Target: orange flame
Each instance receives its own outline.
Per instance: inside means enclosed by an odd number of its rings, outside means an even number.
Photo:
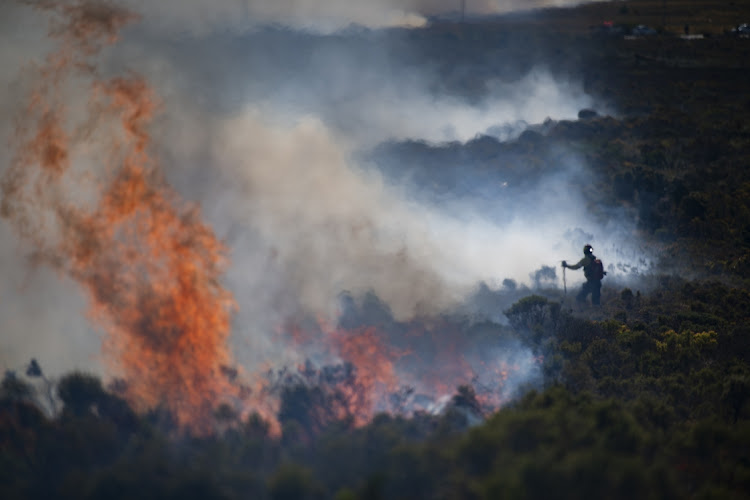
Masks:
[[[239,395],[223,371],[232,362],[226,346],[234,303],[232,295],[218,283],[226,265],[226,250],[202,219],[197,207],[183,203],[165,181],[157,163],[149,155],[150,138],[147,128],[156,110],[156,101],[145,81],[137,76],[100,81],[90,60],[102,44],[115,42],[119,28],[136,16],[110,4],[81,1],[70,3],[48,1],[34,5],[61,15],[51,34],[61,40],[60,48],[38,72],[40,78],[18,130],[20,149],[1,182],[2,196],[1,213],[35,249],[34,261],[50,264],[74,279],[89,293],[91,317],[109,333],[104,349],[110,360],[124,373],[129,401],[141,409],[163,404],[173,413],[178,423],[200,433],[210,430],[212,413],[222,397]],[[64,80],[74,75],[89,76],[93,81],[91,97],[93,113],[83,130],[92,130],[101,119],[118,119],[121,132],[110,140],[109,182],[103,181],[96,208],[88,209],[65,198],[65,175],[71,175],[71,151],[75,145],[65,131],[66,115],[61,89]],[[50,216],[55,222],[54,228],[49,227]]]
[[[399,334],[370,326],[347,329],[330,329],[321,321],[313,328],[288,327],[288,340],[296,347],[307,353],[316,353],[324,359],[343,361],[353,366],[352,377],[341,379],[334,377],[327,379],[309,365],[298,367],[298,371],[308,383],[321,384],[335,396],[331,400],[329,414],[334,418],[352,417],[355,425],[365,425],[377,411],[438,410],[456,391],[459,386],[468,385],[474,388],[477,401],[483,411],[493,411],[505,404],[509,395],[503,390],[510,373],[520,371],[519,366],[480,349],[472,349],[472,342],[478,340],[448,321],[425,323],[415,320],[409,324],[410,331]]]
[[[399,355],[395,349],[385,344],[378,334],[377,330],[371,327],[351,332],[338,330],[332,334],[331,339],[336,347],[340,356],[345,360],[353,364],[356,369],[355,383],[348,387],[346,397],[349,415],[353,415],[355,425],[363,425],[369,421],[376,409],[376,404],[380,401],[384,401],[387,395],[398,388],[398,378],[395,371],[394,362]]]

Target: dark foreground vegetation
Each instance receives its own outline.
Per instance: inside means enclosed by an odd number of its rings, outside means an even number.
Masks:
[[[664,277],[654,291],[644,296],[626,289],[607,298],[606,311],[611,320],[593,321],[570,315],[555,302],[534,294],[519,301],[506,311],[511,325],[498,330],[500,335],[514,335],[544,355],[545,388],[526,393],[520,400],[471,427],[482,411],[471,387],[460,387],[442,415],[377,416],[366,427],[354,428],[349,420],[327,420],[325,388],[297,387],[284,391],[280,413],[282,437],[271,437],[268,424],[255,415],[241,420],[227,409],[217,408],[217,434],[210,437],[174,436],[167,416],[156,411],[138,416],[124,401],[104,390],[96,377],[79,373],[67,374],[57,386],[64,408],[52,419],[40,411],[26,382],[6,374],[0,397],[0,486],[3,498],[264,498],[281,499],[322,498],[746,498],[750,487],[750,323],[750,291],[713,281],[697,282]]]
[[[505,311],[510,324],[494,326],[499,335],[516,338],[543,357],[544,384],[498,412],[486,416],[471,386],[460,387],[442,414],[378,415],[365,427],[327,417],[325,388],[291,387],[283,393],[279,416],[283,435],[272,437],[268,423],[256,416],[240,418],[227,408],[217,408],[217,432],[209,438],[175,434],[168,416],[157,410],[140,415],[93,376],[73,372],[55,383],[59,406],[51,416],[41,368],[32,362],[26,375],[6,373],[0,388],[0,497],[4,499],[103,498],[413,499],[418,498],[747,498],[750,487],[750,260],[750,98],[747,89],[750,39],[726,37],[717,28],[703,40],[681,40],[664,29],[654,38],[629,40],[589,32],[589,18],[575,26],[566,10],[559,32],[535,18],[510,20],[525,36],[556,37],[574,53],[592,95],[606,96],[618,113],[551,125],[543,132],[529,132],[506,144],[486,137],[461,145],[400,144],[416,166],[437,149],[473,157],[479,172],[495,169],[512,152],[518,181],[546,165],[556,143],[564,142],[584,156],[597,175],[586,189],[593,207],[619,207],[630,213],[645,236],[663,249],[664,262],[641,290],[604,285],[600,320],[573,313],[553,298],[530,294]],[[460,28],[439,26],[419,34],[463,50],[477,38],[444,36]],[[637,24],[633,4],[657,6],[663,2],[618,2],[605,7]],[[733,2],[702,2],[710,7],[723,6],[743,14]],[[474,30],[500,29],[488,24]]]

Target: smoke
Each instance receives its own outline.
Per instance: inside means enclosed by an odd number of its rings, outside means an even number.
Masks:
[[[123,4],[138,12],[142,12],[153,29],[187,32],[200,36],[218,30],[244,31],[259,25],[278,24],[294,28],[328,32],[347,27],[353,24],[375,28],[395,26],[422,26],[433,16],[459,15],[463,3],[459,0],[383,0],[376,2],[365,0],[274,0],[224,0],[209,2],[202,0],[163,0],[159,2],[150,2],[146,0],[122,0]],[[467,0],[463,4],[467,15],[483,15],[541,8],[568,6],[584,3],[588,0]]]
[[[238,394],[223,374],[235,362],[247,373],[304,361],[314,349],[278,339],[286,324],[313,318],[321,330],[321,362],[347,361],[359,366],[361,387],[380,376],[387,391],[404,382],[441,396],[480,373],[504,372],[480,383],[489,387],[505,380],[500,400],[539,375],[532,353],[518,344],[495,345],[482,338],[484,350],[462,343],[441,351],[424,340],[401,346],[394,333],[408,325],[430,338],[447,339],[458,329],[414,326],[467,306],[481,282],[494,291],[510,282],[529,287],[554,286],[559,260],[574,260],[585,242],[594,243],[599,256],[630,266],[638,265],[639,244],[619,213],[601,220],[590,215],[585,197],[575,187],[587,170],[584,160],[562,153],[559,171],[519,190],[505,178],[502,164],[489,176],[474,176],[473,160],[456,160],[450,174],[460,181],[437,197],[429,183],[416,178],[407,161],[395,159],[387,166],[366,160],[368,151],[385,140],[418,139],[439,151],[442,141],[468,141],[479,134],[514,137],[506,128],[553,119],[574,118],[579,108],[595,105],[574,77],[556,75],[540,60],[506,74],[476,72],[477,86],[464,93],[461,74],[473,74],[469,60],[450,86],[440,79],[444,69],[420,47],[410,47],[408,30],[319,35],[287,29],[247,30],[268,22],[327,31],[354,23],[370,26],[421,25],[427,16],[452,10],[456,2],[138,2],[134,0],[115,3],[73,2],[59,11],[71,21],[49,39],[43,15],[3,2],[2,60],[10,70],[1,77],[9,90],[0,102],[4,116],[20,117],[21,127],[6,119],[0,125],[12,148],[2,156],[4,222],[0,229],[3,276],[0,303],[5,318],[1,362],[10,369],[35,356],[49,374],[89,365],[103,339],[107,355],[99,367],[105,374],[125,376],[132,398],[145,407],[166,400],[185,422],[196,409],[201,420],[223,396]],[[360,307],[368,293],[384,303],[395,329],[339,331],[343,293]],[[466,2],[471,14],[509,10],[522,3]],[[383,373],[366,364],[374,346],[372,360],[391,359],[394,369]],[[140,26],[110,24],[111,19],[133,20],[125,6],[143,15]],[[87,12],[98,31],[85,33],[75,14]],[[117,32],[122,39],[102,53],[88,40],[111,41]],[[87,307],[97,329],[88,326],[81,311]],[[481,313],[498,321],[502,309]],[[413,176],[408,179],[391,174],[394,169]],[[434,356],[417,360],[419,349]],[[27,272],[29,254],[37,266]]]
[[[551,117],[558,119],[575,119],[579,110],[593,106],[593,98],[584,94],[578,83],[570,82],[564,77],[556,78],[544,67],[535,67],[527,73],[520,74],[511,81],[490,80],[485,83],[481,97],[470,103],[465,96],[427,91],[435,74],[415,74],[401,68],[389,68],[384,71],[381,65],[364,71],[381,74],[369,79],[355,96],[341,102],[341,94],[331,95],[336,91],[322,85],[309,111],[322,116],[338,134],[362,147],[372,147],[386,140],[401,139],[417,139],[435,143],[455,141],[466,142],[481,134],[511,139],[521,133],[528,124],[539,123]],[[317,74],[338,75],[344,83],[352,79],[340,60],[335,63],[321,61]],[[288,94],[300,92],[296,91],[270,97],[276,109],[285,110]],[[320,106],[321,101],[328,106]]]
[[[291,289],[297,290],[302,304],[310,311],[326,311],[331,300],[344,290],[360,293],[371,289],[393,306],[396,316],[402,318],[415,315],[421,307],[435,308],[430,313],[443,309],[460,298],[448,278],[453,273],[458,280],[464,269],[454,273],[446,270],[452,265],[463,265],[461,261],[451,262],[456,241],[441,239],[439,225],[451,222],[441,220],[428,210],[399,196],[398,188],[385,185],[376,173],[353,168],[347,155],[320,121],[312,118],[304,119],[292,128],[271,128],[250,113],[227,123],[220,134],[226,141],[220,144],[222,169],[234,168],[240,194],[237,206],[239,219],[245,220],[269,246]]]
[[[475,41],[468,48],[455,48],[451,32],[423,29],[415,40],[411,30],[357,31],[327,35],[318,35],[277,28],[269,28],[234,36],[223,34],[198,38],[161,36],[138,31],[119,48],[121,61],[140,60],[139,65],[168,91],[190,94],[190,105],[206,106],[213,116],[235,114],[249,105],[264,115],[293,124],[299,117],[316,116],[342,140],[346,140],[362,150],[390,139],[416,139],[434,142],[467,141],[482,133],[504,138],[516,136],[529,124],[540,123],[546,119],[575,119],[580,109],[593,107],[606,112],[606,103],[597,102],[583,91],[580,78],[570,74],[576,67],[553,72],[551,66],[557,63],[545,53],[545,46],[532,48],[522,34],[509,36],[501,30],[486,30],[476,36],[487,37],[492,50]]]
[[[60,279],[55,270],[43,267],[30,267],[26,256],[27,248],[20,242],[11,226],[4,221],[0,225],[0,274],[3,278],[0,287],[0,315],[4,318],[0,332],[0,365],[3,369],[22,370],[30,358],[38,357],[46,373],[56,374],[75,369],[103,370],[98,337],[82,313],[85,309],[85,301],[82,295],[71,292],[71,284]],[[55,41],[47,36],[49,25],[38,13],[15,2],[0,2],[0,61],[5,69],[0,73],[0,81],[3,91],[0,96],[0,135],[2,142],[0,149],[0,174],[7,171],[17,150],[16,127],[18,117],[22,116],[28,103],[28,89],[34,84],[33,67],[42,63],[49,52],[55,49]]]

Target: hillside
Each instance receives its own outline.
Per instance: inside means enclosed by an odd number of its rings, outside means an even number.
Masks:
[[[750,98],[750,39],[728,33],[739,23],[750,22],[750,5],[744,2],[634,0],[454,22],[437,19],[427,28],[348,32],[327,37],[299,35],[305,48],[339,37],[349,44],[387,43],[405,62],[437,68],[439,87],[472,102],[487,93],[486,84],[543,64],[557,78],[575,75],[600,108],[576,119],[523,124],[503,136],[480,135],[469,141],[435,142],[399,139],[378,144],[364,155],[388,179],[414,188],[431,202],[441,203],[450,194],[491,208],[500,182],[509,193],[527,194],[568,160],[586,164],[585,174],[567,180],[581,188],[589,212],[603,221],[628,220],[659,257],[649,273],[626,283],[604,279],[601,308],[574,306],[570,291],[551,285],[534,289],[482,290],[490,302],[507,292],[515,301],[502,311],[504,321],[453,316],[413,323],[398,321],[375,296],[348,311],[341,323],[367,321],[405,336],[418,330],[439,342],[497,347],[524,346],[540,368],[540,381],[514,389],[499,408],[488,404],[480,373],[472,383],[452,388],[453,396],[439,408],[412,406],[414,388],[403,387],[389,396],[393,409],[364,422],[348,405],[362,389],[356,366],[303,367],[276,375],[279,406],[273,422],[257,413],[242,415],[227,404],[212,409],[211,433],[178,430],[175,417],[166,408],[134,409],[117,383],[105,386],[97,376],[79,370],[49,381],[35,360],[24,373],[6,372],[0,387],[0,497],[5,499],[94,498],[424,499],[567,498],[748,498],[750,489]],[[657,35],[623,36],[640,23],[656,28]],[[601,31],[605,20],[623,32]],[[703,38],[681,38],[686,27]]]

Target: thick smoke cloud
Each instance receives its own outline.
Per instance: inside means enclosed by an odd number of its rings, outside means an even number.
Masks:
[[[574,117],[579,109],[594,104],[574,77],[558,77],[540,64],[504,79],[488,78],[479,96],[468,97],[439,86],[439,70],[431,63],[412,65],[421,56],[417,49],[406,57],[383,44],[336,36],[321,39],[288,28],[247,34],[251,27],[269,23],[328,31],[354,23],[369,26],[420,25],[427,16],[456,9],[458,2],[235,2],[141,2],[130,0],[121,3],[142,13],[143,23],[125,31],[119,44],[102,56],[103,72],[115,74],[132,71],[142,74],[162,100],[162,114],[152,126],[153,140],[169,181],[185,198],[196,201],[230,251],[231,265],[225,278],[239,305],[231,337],[238,361],[250,371],[275,361],[299,360],[305,353],[289,353],[274,334],[292,316],[311,316],[335,323],[343,292],[356,298],[370,291],[387,304],[396,320],[432,315],[461,306],[482,282],[497,290],[508,280],[534,287],[538,269],[578,256],[583,243],[591,240],[603,256],[617,248],[619,261],[634,264],[640,256],[638,242],[628,239],[630,228],[615,214],[604,222],[591,219],[582,196],[569,188],[586,167],[584,162],[568,155],[555,178],[542,179],[523,195],[508,191],[499,177],[486,190],[493,203],[491,211],[459,193],[437,201],[420,193],[420,186],[402,185],[361,160],[362,154],[385,140],[464,141],[486,132],[503,138],[508,126]],[[34,356],[52,373],[91,365],[100,341],[83,318],[84,301],[66,281],[43,269],[27,270],[25,251],[3,222],[0,226],[0,249],[2,272],[0,313],[11,320],[4,322],[0,366],[14,370]],[[4,1],[0,55],[4,64],[1,129],[6,142],[13,142],[13,121],[25,99],[25,65],[41,60],[50,48],[45,17]],[[468,2],[467,11],[477,14],[532,7],[529,2]],[[70,88],[70,102],[85,109],[88,97]],[[1,157],[4,169],[12,155],[4,150]]]

